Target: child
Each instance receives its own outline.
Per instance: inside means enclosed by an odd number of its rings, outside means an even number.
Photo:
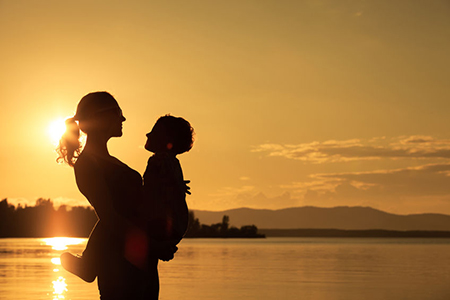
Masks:
[[[184,181],[181,166],[176,156],[190,150],[193,144],[193,129],[188,121],[181,118],[167,115],[159,118],[155,124],[151,132],[147,134],[147,141],[145,145],[145,149],[155,154],[149,158],[147,167],[144,174],[143,197],[136,213],[139,217],[137,222],[147,234],[150,241],[154,240],[168,244],[176,250],[176,246],[182,239],[187,229],[188,221],[188,209],[185,199],[185,194],[189,193],[188,181]],[[74,256],[68,252],[61,254],[61,263],[64,268],[87,282],[94,282],[96,275],[95,258],[101,251],[101,235],[97,230],[93,230],[82,256]],[[157,253],[152,253],[163,260],[170,260],[174,255],[165,256]]]
[[[144,214],[143,219],[147,220],[146,228],[149,236],[159,241],[171,241],[174,246],[180,242],[186,232],[188,223],[188,208],[185,199],[185,193],[190,194],[184,180],[180,162],[175,156],[191,150],[193,143],[193,129],[188,121],[184,120],[183,118],[166,115],[158,119],[151,132],[147,134],[147,140],[145,149],[155,154],[149,158],[146,170],[144,174],[143,199],[143,209],[141,210]]]

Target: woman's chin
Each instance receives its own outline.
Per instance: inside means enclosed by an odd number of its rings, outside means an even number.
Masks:
[[[123,132],[121,131],[119,132],[117,132],[112,135],[112,137],[119,137],[123,136]]]

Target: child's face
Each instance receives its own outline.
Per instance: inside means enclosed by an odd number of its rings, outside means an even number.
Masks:
[[[165,129],[162,125],[155,124],[151,132],[147,133],[147,140],[145,145],[145,149],[149,151],[154,153],[169,152],[172,147],[172,145],[169,140],[168,137],[167,133]]]

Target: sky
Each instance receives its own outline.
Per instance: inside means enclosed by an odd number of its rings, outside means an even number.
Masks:
[[[450,1],[386,1],[382,0],[360,1],[267,1],[263,0],[227,1],[52,1],[0,0],[0,125],[2,129],[0,148],[0,198],[10,202],[31,205],[40,197],[52,199],[55,205],[89,205],[76,186],[72,168],[56,163],[55,140],[49,133],[50,126],[56,121],[72,116],[81,97],[92,91],[108,91],[116,98],[126,117],[123,137],[109,141],[110,153],[143,174],[150,153],[143,149],[146,137],[158,117],[168,113],[186,118],[196,130],[193,150],[179,156],[186,179],[191,180],[192,195],[187,198],[189,208],[215,211],[243,207],[274,209],[302,206],[334,207],[339,206],[367,206],[397,214],[428,213],[450,213],[450,84]]]

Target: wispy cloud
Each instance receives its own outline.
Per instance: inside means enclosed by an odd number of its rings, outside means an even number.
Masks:
[[[317,141],[313,142],[294,145],[284,144],[264,144],[254,147],[253,152],[267,153],[268,156],[276,156],[308,162],[314,163],[343,162],[359,160],[400,159],[424,159],[429,158],[450,159],[450,140],[443,140],[435,139],[429,136],[410,136],[394,138],[388,141],[383,138],[375,138],[368,140],[355,139],[338,141],[332,140],[321,142]]]
[[[430,164],[417,167],[413,167],[390,170],[379,170],[368,172],[333,173],[329,174],[316,174],[312,176],[316,181],[321,179],[324,184],[330,181],[335,182],[340,182],[335,189],[344,183],[350,184],[359,190],[363,191],[368,194],[374,195],[393,196],[421,196],[444,195],[450,195],[450,163],[444,163],[442,164]]]
[[[363,172],[326,173],[310,175],[310,181],[294,183],[282,187],[294,194],[302,194],[302,205],[326,206],[347,205],[353,206],[357,205],[370,206],[394,212],[398,211],[407,212],[439,211],[445,213],[449,213],[448,206],[450,202],[450,163],[443,163],[439,164],[429,164],[416,167],[411,167],[388,170],[378,170]]]
[[[210,195],[210,203],[213,205],[219,205],[224,209],[229,209],[237,207],[246,207],[263,209],[276,209],[282,207],[290,207],[299,205],[299,197],[291,197],[291,192],[285,192],[279,195],[271,195],[269,196],[259,191],[253,186],[242,186],[238,188],[224,187],[215,193]]]
[[[255,187],[250,185],[243,185],[245,186],[237,187],[224,187],[220,189],[215,193],[209,195],[209,196],[214,197],[232,197],[236,196],[240,194],[251,192],[253,191]]]

